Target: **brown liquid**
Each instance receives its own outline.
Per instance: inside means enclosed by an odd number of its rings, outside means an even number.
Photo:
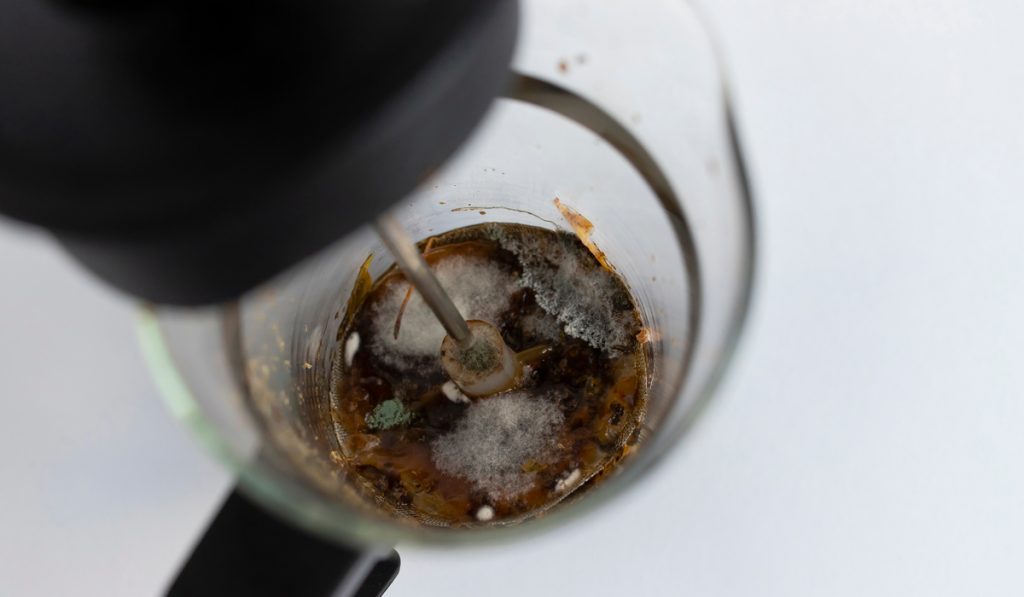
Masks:
[[[520,353],[525,373],[521,388],[471,401],[456,390],[441,369],[438,354],[443,331],[394,265],[366,291],[354,292],[347,319],[339,330],[340,348],[334,359],[332,414],[344,467],[365,496],[390,513],[431,525],[454,526],[515,521],[535,515],[591,484],[611,470],[636,439],[645,410],[647,371],[642,345],[636,337],[642,327],[637,309],[621,278],[603,267],[575,236],[530,226],[490,223],[454,230],[419,244],[428,262],[467,319],[483,319],[497,326],[509,347]]]

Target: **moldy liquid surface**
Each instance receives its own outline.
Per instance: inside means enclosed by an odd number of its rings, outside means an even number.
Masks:
[[[642,320],[622,279],[608,269],[572,234],[517,224],[488,223],[452,231],[418,243],[428,263],[465,318],[484,320],[496,326],[523,366],[522,384],[513,390],[473,400],[463,395],[442,371],[438,352],[446,332],[394,265],[371,285],[364,271],[356,285],[338,336],[340,341],[333,367],[331,414],[341,456],[340,463],[364,497],[391,514],[434,526],[463,526],[507,523],[532,517],[608,474],[636,440],[644,413],[648,376],[643,346],[637,339]]]

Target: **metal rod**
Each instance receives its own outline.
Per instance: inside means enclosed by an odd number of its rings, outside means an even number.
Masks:
[[[462,347],[470,342],[471,332],[466,322],[427,264],[417,247],[398,220],[387,212],[376,219],[375,228],[384,243],[393,254],[399,267],[422,297],[450,336]]]

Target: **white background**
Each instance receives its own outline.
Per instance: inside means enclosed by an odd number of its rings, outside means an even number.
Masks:
[[[938,595],[1024,595],[1024,239],[1019,231],[1024,221],[1024,5],[1015,0],[723,0],[706,4],[727,56],[756,193],[761,246],[756,302],[740,355],[708,416],[663,468],[626,498],[575,527],[509,546],[443,552],[403,549],[403,570],[389,595]],[[0,224],[0,595],[153,595],[164,586],[231,482],[164,410],[136,349],[130,305],[77,270],[44,237]]]

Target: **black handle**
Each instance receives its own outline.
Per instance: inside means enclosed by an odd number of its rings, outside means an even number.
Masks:
[[[307,533],[280,520],[246,498],[236,489],[229,496],[167,591],[168,597],[188,597],[218,595],[244,595],[248,597],[380,597],[398,574],[400,562],[397,552],[376,554],[341,545]]]

